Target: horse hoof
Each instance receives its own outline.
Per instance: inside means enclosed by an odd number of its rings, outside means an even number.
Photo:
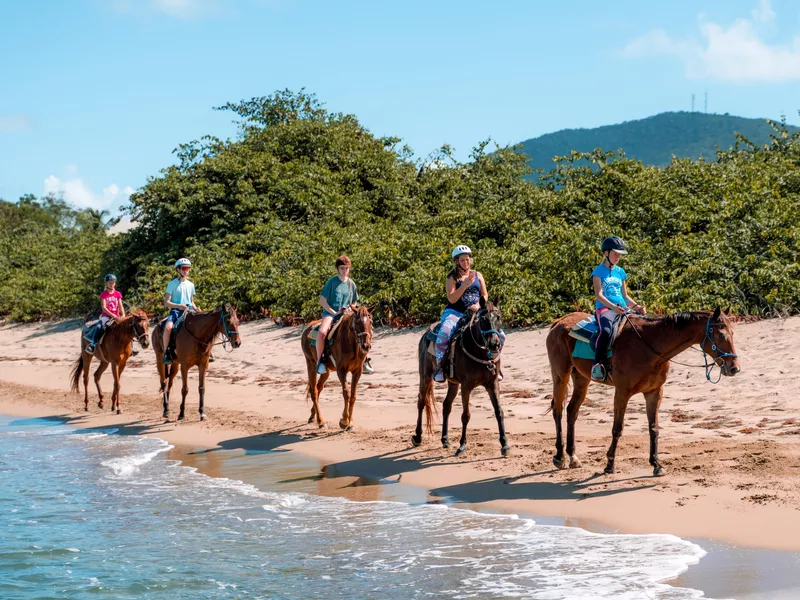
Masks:
[[[121,414],[121,410],[119,409],[117,409],[116,414],[119,415]]]
[[[604,470],[604,474],[610,475],[608,474],[614,474],[615,470],[613,465],[607,465]]]
[[[446,439],[442,439],[442,445],[444,449],[449,449],[450,447],[449,441],[445,438]]]
[[[162,418],[164,419],[168,419],[169,417],[169,415],[167,411],[166,411],[162,414]]]
[[[582,467],[582,463],[581,462],[577,457],[574,456],[570,458],[570,462],[569,467],[571,469],[581,468]]]
[[[655,467],[653,472],[653,476],[658,477],[664,476],[666,473],[665,469],[661,466],[657,466],[659,467]]]
[[[311,424],[314,420],[314,415],[310,416],[307,422],[307,424]]]
[[[206,416],[205,415],[201,413],[200,416],[200,421],[204,421],[206,420]]]
[[[184,420],[185,416],[182,414],[180,414],[177,419],[177,420],[181,421],[179,420]]]
[[[104,404],[101,402],[102,403],[98,403],[98,407],[99,409],[103,409],[104,408]]]
[[[556,468],[560,469],[564,469],[566,466],[565,461],[563,458],[559,459],[560,458],[553,457],[553,463]]]
[[[418,447],[421,443],[421,439],[418,440],[416,436],[412,434],[411,439],[411,443],[413,447]]]
[[[85,412],[88,412],[89,411],[88,406],[85,406]]]
[[[506,445],[501,448],[501,453],[502,457],[508,457],[510,453],[510,446]]]
[[[348,425],[346,421],[342,420],[340,420],[339,423],[340,428],[343,429],[347,429]]]
[[[454,456],[458,456],[466,452],[466,448],[467,449],[465,444],[462,444],[456,451],[454,455]]]

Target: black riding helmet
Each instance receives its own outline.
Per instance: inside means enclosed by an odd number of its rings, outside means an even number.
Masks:
[[[601,247],[601,252],[611,251],[615,251],[621,254],[627,254],[627,250],[623,241],[620,237],[616,236],[606,237],[602,242]]]

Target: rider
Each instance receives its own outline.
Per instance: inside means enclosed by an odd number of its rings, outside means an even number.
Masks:
[[[623,241],[619,236],[609,236],[602,241],[601,247],[604,257],[602,262],[592,272],[592,279],[596,300],[596,315],[599,331],[595,351],[595,359],[591,374],[593,380],[605,381],[607,374],[607,360],[608,346],[611,336],[613,323],[617,315],[625,314],[627,307],[641,314],[646,314],[646,307],[638,304],[630,297],[627,288],[627,273],[617,265],[622,256],[628,252]]]
[[[471,249],[465,245],[459,245],[450,253],[454,264],[453,268],[446,277],[446,287],[448,302],[441,316],[441,327],[437,335],[436,346],[436,366],[433,377],[436,382],[445,382],[445,377],[443,367],[443,360],[450,338],[459,319],[469,311],[479,311],[481,297],[486,301],[489,297],[483,276],[478,272],[471,269],[473,262]],[[500,331],[500,340],[503,344],[505,340],[504,333]]]
[[[323,374],[328,370],[322,359],[327,335],[334,321],[351,310],[351,305],[355,304],[359,298],[356,285],[349,277],[351,266],[351,260],[345,255],[340,255],[335,262],[338,274],[331,277],[324,286],[320,294],[319,301],[323,309],[322,320],[319,327],[316,345],[317,357],[317,373]]]
[[[192,265],[188,258],[179,258],[174,265],[178,275],[171,280],[166,289],[164,300],[164,304],[170,311],[165,323],[162,338],[162,346],[164,350],[163,363],[169,365],[172,361],[168,348],[171,332],[175,325],[179,321],[186,311],[200,311],[194,301],[195,287],[187,278]]]
[[[98,325],[90,342],[85,351],[90,354],[94,353],[97,339],[101,336],[102,331],[125,316],[125,310],[122,301],[122,294],[116,288],[117,278],[115,274],[110,273],[105,275],[104,279],[105,283],[105,289],[100,293],[101,313]]]

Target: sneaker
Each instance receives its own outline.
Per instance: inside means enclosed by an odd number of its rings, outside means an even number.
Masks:
[[[169,354],[165,352],[162,359],[162,363],[166,365],[170,365],[172,364],[172,360],[169,355]]]
[[[437,368],[434,372],[433,377],[434,382],[443,383],[446,381],[444,373],[442,368]]]
[[[600,363],[596,363],[592,368],[591,375],[591,379],[599,381],[605,381],[606,377],[606,371],[604,366]]]
[[[92,344],[88,344],[84,349],[85,352],[89,354],[93,354],[95,350],[95,348]]]
[[[375,371],[374,370],[368,357],[363,364],[363,369],[362,369],[364,374],[371,374]]]
[[[326,373],[327,371],[327,367],[325,363],[321,361],[317,362],[317,366],[316,370],[318,374],[322,375]]]

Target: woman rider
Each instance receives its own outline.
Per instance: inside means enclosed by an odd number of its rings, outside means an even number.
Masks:
[[[471,249],[465,245],[459,245],[451,253],[454,264],[453,268],[446,277],[446,288],[448,303],[441,316],[441,327],[438,333],[436,343],[436,368],[433,375],[434,381],[441,382],[445,381],[443,366],[442,362],[451,336],[459,319],[469,311],[477,311],[480,307],[480,298],[483,297],[484,301],[488,301],[488,293],[483,276],[478,272],[471,269],[473,262]],[[500,335],[501,344],[505,342],[505,335],[501,330]]]
[[[603,381],[607,378],[608,344],[611,337],[613,323],[617,315],[625,314],[627,306],[641,314],[646,314],[646,307],[638,304],[630,297],[627,288],[627,273],[617,265],[623,254],[628,254],[622,239],[617,236],[611,236],[604,239],[601,245],[601,250],[604,256],[603,261],[592,271],[592,278],[594,290],[596,297],[596,317],[600,332],[598,336],[595,351],[595,359],[591,374],[593,380]]]

